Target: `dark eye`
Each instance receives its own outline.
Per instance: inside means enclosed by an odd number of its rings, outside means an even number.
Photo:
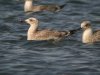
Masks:
[[[90,25],[88,24],[84,25],[87,27]]]
[[[33,21],[31,18],[30,21]]]

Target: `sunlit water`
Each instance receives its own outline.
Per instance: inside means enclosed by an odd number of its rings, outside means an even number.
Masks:
[[[60,30],[67,30],[74,29],[79,27],[81,22],[85,20],[90,20],[94,29],[100,29],[100,0],[40,0],[36,2],[33,3],[36,4],[56,3],[60,5],[66,4],[66,6],[59,12],[50,12],[46,11],[42,12],[28,14],[24,13],[23,8],[23,4],[24,4],[23,0],[0,0],[0,75],[100,75],[100,49],[100,43],[92,44],[83,44],[81,41],[81,37],[82,31],[77,32],[75,35],[68,37],[65,39],[59,42],[55,43],[53,43],[49,41],[27,41],[26,38],[26,33],[29,26],[26,24],[20,23],[19,20],[24,20],[30,17],[34,17],[38,19],[39,21],[40,28],[48,28]]]

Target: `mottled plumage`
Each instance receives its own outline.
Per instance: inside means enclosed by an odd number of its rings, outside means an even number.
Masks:
[[[56,4],[43,5],[33,5],[32,2],[34,0],[25,0],[24,9],[25,12],[35,12],[47,10],[48,11],[54,11],[52,12],[57,11],[58,11],[64,7],[66,5],[62,5],[60,6]]]
[[[38,20],[35,18],[28,18],[30,19],[26,19],[25,22],[29,24],[30,26],[27,33],[27,40],[58,40],[63,39],[63,38],[72,34],[77,30],[63,31],[52,30],[50,29],[38,30]]]
[[[100,41],[100,30],[97,30],[93,32],[94,36],[93,34],[93,40],[98,41]]]

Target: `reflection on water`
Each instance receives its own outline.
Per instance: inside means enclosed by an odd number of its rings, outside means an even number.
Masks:
[[[96,0],[92,1],[93,0],[58,0],[50,0],[52,1],[46,0],[40,1],[35,1],[34,4],[49,3],[57,3],[61,5],[62,4],[66,3],[66,6],[59,12],[50,12],[46,11],[42,12],[27,14],[23,12],[23,3],[25,2],[18,0],[11,0],[3,1],[5,0],[0,0],[0,74],[3,75],[51,75],[100,75],[100,49],[100,45],[99,43],[93,44],[83,44],[81,41],[81,36],[82,32],[81,31],[72,36],[69,37],[59,42],[55,43],[53,43],[49,41],[27,41],[26,38],[26,33],[29,26],[26,24],[22,24],[18,21],[21,19],[23,20],[25,19],[33,16],[40,20],[40,28],[53,28],[59,30],[63,29],[64,30],[73,29],[79,27],[81,22],[84,20],[88,20],[92,21],[93,25],[93,27],[99,29],[100,25],[98,24],[100,24],[99,20],[100,20],[99,16],[100,14],[100,1]]]

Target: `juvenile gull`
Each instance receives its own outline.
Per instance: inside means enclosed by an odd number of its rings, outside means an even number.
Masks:
[[[64,7],[66,5],[61,5],[61,6],[53,4],[45,5],[34,5],[32,4],[33,0],[25,0],[24,9],[25,12],[36,12],[45,10],[52,11],[58,11]]]
[[[74,30],[64,31],[60,31],[48,29],[40,30],[38,28],[38,20],[35,18],[28,18],[30,19],[26,19],[25,22],[29,24],[30,26],[27,33],[27,40],[60,40],[67,36],[74,34],[74,32],[75,32],[79,29]]]
[[[83,43],[87,43],[100,42],[100,30],[93,31],[91,25],[90,21],[84,21],[81,23],[81,27],[84,31],[82,37],[82,39]]]

